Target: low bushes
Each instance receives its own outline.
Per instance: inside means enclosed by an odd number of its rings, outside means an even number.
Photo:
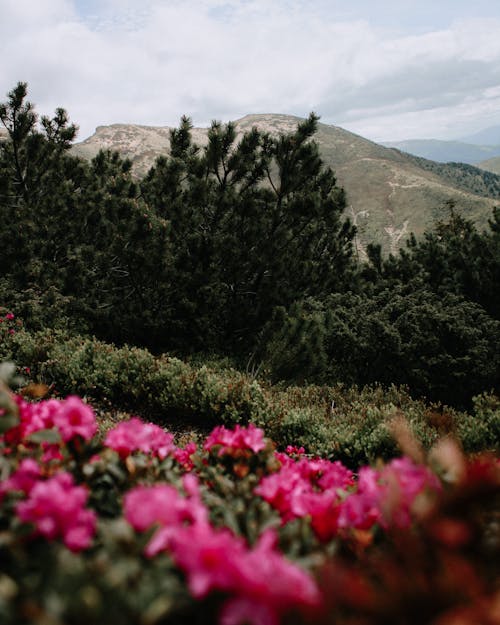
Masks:
[[[467,452],[495,449],[498,444],[500,413],[498,401],[494,396],[484,395],[478,397],[470,414],[439,406],[428,406],[412,399],[404,389],[392,386],[384,388],[377,386],[360,389],[341,385],[292,387],[272,386],[257,381],[231,368],[189,364],[168,356],[155,357],[147,350],[129,347],[118,347],[89,338],[70,335],[63,331],[25,332],[13,318],[5,322],[12,324],[13,333],[9,333],[8,325],[4,325],[4,336],[0,346],[0,357],[16,361],[21,373],[28,368],[31,380],[45,384],[58,395],[77,394],[96,400],[101,406],[114,406],[133,413],[146,414],[158,423],[170,426],[195,426],[205,432],[216,424],[234,425],[252,422],[263,427],[282,449],[291,444],[303,445],[308,452],[341,459],[351,467],[380,458],[389,459],[398,453],[398,446],[393,435],[392,423],[403,415],[414,437],[428,450],[440,435],[451,434],[458,438]]]

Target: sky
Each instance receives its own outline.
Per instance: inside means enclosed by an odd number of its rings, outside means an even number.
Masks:
[[[213,119],[230,121],[251,113],[284,113],[304,117],[314,110],[324,123],[337,125],[375,141],[423,138],[456,139],[500,123],[500,2],[496,0],[0,0],[0,103],[19,81],[28,82],[29,96],[40,114],[52,114],[56,107],[64,107],[79,128],[80,141],[92,134],[97,126],[121,122],[175,127],[183,114],[190,116],[195,126],[208,126]]]

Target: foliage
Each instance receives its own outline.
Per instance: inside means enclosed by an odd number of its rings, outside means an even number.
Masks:
[[[345,207],[344,192],[336,186],[334,174],[321,160],[316,143],[312,139],[319,118],[312,114],[306,121],[299,123],[295,132],[275,138],[254,128],[238,139],[234,124],[213,123],[208,133],[208,145],[202,149],[192,143],[190,119],[183,118],[179,129],[171,132],[171,156],[160,157],[141,184],[142,195],[148,205],[169,223],[169,242],[173,255],[168,277],[168,298],[162,315],[171,332],[170,345],[183,350],[216,349],[240,354],[253,347],[256,335],[278,304],[289,303],[307,294],[322,295],[346,286],[352,269],[351,246],[354,230],[342,214]]]
[[[212,123],[204,148],[193,143],[191,121],[184,117],[170,138],[170,154],[160,157],[142,181],[133,181],[130,162],[103,150],[89,163],[68,154],[77,131],[62,108],[39,122],[24,83],[17,84],[0,107],[0,116],[9,136],[0,145],[0,301],[24,321],[29,331],[59,330],[102,340],[184,357],[204,353],[229,358],[238,368],[271,377],[273,382],[407,385],[414,397],[470,409],[474,395],[499,390],[500,292],[500,210],[495,210],[488,230],[480,233],[472,223],[456,214],[450,202],[450,218],[394,256],[385,259],[379,246],[367,246],[369,262],[355,264],[351,248],[355,230],[345,216],[346,198],[333,173],[322,161],[314,137],[319,119],[313,113],[290,134],[275,136],[253,129],[238,137],[234,124]],[[54,348],[53,361],[61,357],[63,364],[43,364],[54,382],[74,369],[83,393],[100,388],[111,400],[127,376],[100,375],[108,357],[76,349],[80,363]],[[198,366],[194,385],[204,389],[185,414],[206,414],[215,419],[221,389],[214,390],[211,374]],[[140,391],[131,383],[132,402],[139,403],[137,393],[148,398],[144,406],[156,412],[158,405],[187,406],[189,401],[160,400],[159,380],[170,375],[155,361],[161,372]],[[224,419],[238,421],[239,408],[228,409],[231,400],[222,399]],[[84,371],[86,359],[95,362],[96,372]],[[278,422],[273,413],[267,421]]]
[[[466,163],[454,162],[443,163],[411,155],[407,155],[410,159],[424,169],[436,173],[443,178],[448,180],[455,186],[460,187],[469,192],[496,199],[500,198],[500,176],[484,169],[476,167]]]
[[[3,211],[0,235],[0,276],[2,280],[2,292],[7,294],[9,304],[19,302],[26,321],[34,328],[46,325],[47,316],[52,327],[68,326],[68,316],[72,325],[110,336],[144,338],[140,333],[151,331],[151,320],[156,318],[155,297],[161,278],[165,254],[163,234],[167,225],[139,200],[137,188],[130,175],[130,163],[111,153],[101,152],[89,163],[69,155],[68,150],[76,134],[76,127],[69,124],[66,113],[60,108],[52,120],[42,116],[40,129],[32,103],[26,101],[27,85],[20,82],[8,95],[8,102],[0,106],[0,118],[7,130],[9,140],[0,143],[0,205]]]
[[[391,425],[397,415],[405,416],[414,435],[427,450],[443,434],[454,434],[468,452],[497,448],[500,413],[491,394],[478,397],[472,413],[458,412],[442,405],[430,406],[412,399],[403,388],[374,386],[360,389],[348,385],[316,386],[273,386],[221,365],[190,364],[168,356],[155,356],[146,350],[127,346],[119,347],[84,337],[74,336],[63,331],[31,333],[19,328],[15,333],[7,335],[0,345],[0,357],[16,361],[20,374],[28,372],[33,383],[42,384],[54,395],[77,394],[93,399],[105,408],[111,406],[137,414],[147,414],[161,424],[179,427],[195,427],[204,432],[215,424],[232,425],[253,422],[263,427],[282,449],[291,444],[303,445],[309,452],[341,459],[352,468],[379,458],[389,459],[398,453]]]
[[[498,321],[489,317],[481,307],[449,293],[440,296],[423,288],[411,288],[398,286],[372,295],[336,294],[322,301],[310,300],[295,304],[287,311],[281,308],[268,325],[263,357],[273,380],[320,382],[324,383],[371,384],[375,382],[386,384],[407,385],[415,396],[426,396],[429,400],[467,407],[472,396],[486,390],[498,389],[500,366],[500,326]]]
[[[100,442],[93,436],[97,426],[91,408],[77,397],[31,403],[2,387],[0,506],[1,545],[0,614],[5,625],[46,622],[91,625],[106,622],[123,624],[246,623],[257,625],[297,622],[428,623],[453,616],[457,609],[492,615],[498,542],[487,538],[492,526],[493,496],[500,486],[497,459],[487,456],[468,460],[449,439],[435,446],[427,460],[415,445],[413,458],[405,456],[374,467],[364,466],[355,475],[340,462],[308,457],[296,445],[279,454],[256,426],[214,429],[201,445],[176,446],[172,436],[153,425],[134,420],[121,423]],[[411,566],[416,576],[409,588],[402,567]],[[467,572],[467,593],[454,591]],[[419,581],[432,570],[432,587]]]

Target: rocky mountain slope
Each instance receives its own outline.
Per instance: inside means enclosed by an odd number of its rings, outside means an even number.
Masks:
[[[335,171],[339,184],[345,188],[348,200],[347,214],[358,227],[357,248],[361,257],[367,242],[374,241],[381,243],[385,252],[395,252],[413,230],[417,236],[432,226],[437,219],[445,219],[448,215],[447,201],[453,200],[457,211],[473,219],[481,226],[485,226],[493,207],[500,202],[500,177],[471,167],[465,184],[460,171],[442,172],[437,164],[412,157],[397,150],[382,146],[335,126],[320,123],[316,137],[324,159]],[[116,150],[132,160],[136,176],[143,176],[158,155],[169,152],[169,128],[119,124],[97,127],[93,136],[74,146],[75,153],[90,159],[101,149]],[[299,118],[286,115],[263,114],[246,116],[235,123],[240,134],[254,126],[271,133],[290,132],[295,128]],[[193,130],[193,138],[200,145],[206,144],[206,129],[198,128]],[[483,183],[483,175],[493,176],[493,182]],[[478,179],[473,189],[469,183],[471,179]]]

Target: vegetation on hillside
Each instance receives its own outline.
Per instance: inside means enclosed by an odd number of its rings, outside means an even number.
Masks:
[[[67,152],[77,130],[60,108],[53,118],[38,118],[27,98],[27,86],[20,82],[0,108],[0,116],[9,138],[0,144],[0,200],[3,218],[0,233],[0,294],[4,305],[21,317],[30,333],[57,329],[123,345],[128,344],[185,358],[195,353],[230,358],[236,367],[269,375],[274,382],[361,385],[376,383],[406,385],[414,396],[461,407],[471,407],[473,395],[500,389],[500,211],[495,211],[487,231],[481,232],[470,222],[454,214],[418,240],[413,237],[397,256],[383,257],[380,246],[370,245],[368,263],[359,263],[353,253],[354,228],[344,214],[346,193],[336,185],[334,173],[323,163],[313,138],[318,118],[313,114],[291,134],[274,137],[253,128],[236,143],[235,126],[213,122],[205,148],[193,144],[187,117],[171,135],[171,153],[159,158],[143,180],[133,181],[129,163],[111,152],[101,152],[89,163]]]
[[[479,167],[464,163],[458,162],[454,162],[442,163],[415,156],[407,155],[417,164],[424,169],[437,174],[457,187],[469,192],[485,197],[496,199],[500,199],[500,175]]]

